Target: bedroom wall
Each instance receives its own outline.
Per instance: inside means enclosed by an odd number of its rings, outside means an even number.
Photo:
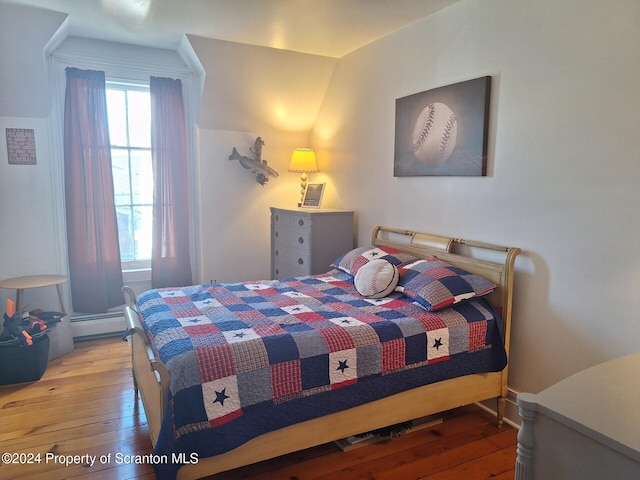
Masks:
[[[516,390],[536,392],[582,368],[640,349],[639,297],[634,293],[640,286],[640,257],[636,251],[639,236],[640,166],[637,149],[637,127],[640,123],[640,58],[636,52],[640,41],[640,3],[634,0],[597,1],[569,0],[558,1],[464,0],[339,60],[312,134],[312,144],[333,176],[345,208],[354,208],[358,216],[358,244],[367,244],[373,225],[382,224],[515,246],[524,250],[517,264],[510,384]],[[395,99],[414,93],[490,74],[493,80],[490,114],[488,173],[486,177],[393,177]]]
[[[295,207],[300,197],[300,175],[286,171],[294,148],[309,146],[309,136],[336,63],[336,59],[269,48],[215,40],[189,35],[188,39],[207,74],[198,121],[199,172],[201,248],[201,281],[226,282],[270,278],[270,206]],[[251,157],[250,149],[259,135],[265,141],[261,156],[280,175],[271,179],[263,186],[256,181],[256,176],[236,162],[227,160],[234,146],[243,155]],[[311,175],[309,180],[322,181],[325,176],[320,173]]]
[[[57,30],[63,26],[67,15],[35,8],[20,7],[9,4],[0,4],[0,226],[0,279],[18,276],[45,273],[63,273],[58,257],[55,230],[56,213],[54,209],[52,182],[52,160],[50,154],[49,125],[46,118],[51,108],[43,50]],[[22,128],[34,130],[36,146],[37,165],[8,165],[5,128]],[[59,308],[55,287],[25,291],[24,300],[26,308],[42,308],[55,310]],[[3,312],[6,298],[16,296],[14,291],[0,289],[0,304]]]

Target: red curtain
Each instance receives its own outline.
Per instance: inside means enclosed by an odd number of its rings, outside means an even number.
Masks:
[[[64,120],[64,149],[67,238],[71,292],[74,312],[91,313],[105,313],[109,308],[125,303],[121,288],[123,284],[114,200],[104,72],[80,70],[75,68],[66,68],[67,77]]]
[[[192,284],[189,248],[188,172],[185,121],[181,81],[167,78],[151,77],[150,82],[151,108],[151,135],[154,177],[153,232],[152,261],[152,287],[183,286]]]

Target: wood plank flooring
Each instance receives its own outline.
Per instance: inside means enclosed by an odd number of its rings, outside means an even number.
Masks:
[[[128,344],[117,337],[98,340],[76,343],[74,351],[51,361],[42,379],[35,383],[0,387],[0,453],[12,453],[22,464],[0,463],[0,479],[155,479],[151,466],[126,462],[129,456],[150,454],[152,450],[142,403],[133,394]],[[216,480],[249,479],[343,480],[364,479],[389,480],[419,479],[430,480],[454,480],[513,479],[516,453],[516,430],[508,426],[498,429],[492,416],[475,406],[468,406],[445,413],[443,423],[377,444],[343,452],[332,443],[211,477]],[[68,455],[72,464],[59,463]],[[41,462],[23,463],[29,460],[36,460],[39,453]],[[96,459],[92,466],[90,456]]]

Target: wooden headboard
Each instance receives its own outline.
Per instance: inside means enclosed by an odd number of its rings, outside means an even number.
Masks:
[[[420,258],[425,258],[433,255],[453,265],[483,277],[495,283],[498,287],[488,298],[491,303],[498,308],[502,316],[505,348],[509,353],[512,308],[513,286],[515,259],[521,250],[515,247],[507,247],[486,243],[386,227],[376,226],[373,231],[372,240],[373,245],[392,247]]]

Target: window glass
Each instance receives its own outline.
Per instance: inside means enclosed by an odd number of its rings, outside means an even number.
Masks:
[[[150,97],[149,92],[131,91],[128,94],[128,111],[129,137],[130,145],[134,147],[151,148],[150,131]]]
[[[133,204],[152,204],[153,200],[153,175],[151,154],[150,150],[136,150],[131,152],[131,158],[130,162],[131,168],[131,181]]]
[[[133,208],[134,230],[134,238],[136,249],[136,255],[137,259],[151,259],[152,237],[152,226],[151,222],[152,216],[152,206],[147,205],[145,206],[137,206]]]
[[[107,101],[111,146],[113,179],[114,183],[114,197],[116,208],[121,258],[124,271],[139,268],[149,268],[151,255],[153,186],[153,177],[150,136],[150,97],[148,87],[109,83],[107,87]]]
[[[127,146],[127,124],[123,120],[126,116],[125,91],[109,89],[107,91],[108,121],[110,140],[112,145]]]
[[[121,261],[124,262],[135,260],[135,253],[133,241],[134,236],[133,235],[134,230],[133,227],[133,216],[130,206],[117,206],[116,210],[119,238]]]
[[[114,186],[114,197],[116,205],[131,205],[131,188],[129,166],[129,155],[127,149],[113,148],[111,149],[112,161],[112,170]]]

